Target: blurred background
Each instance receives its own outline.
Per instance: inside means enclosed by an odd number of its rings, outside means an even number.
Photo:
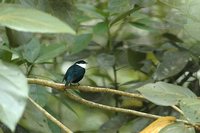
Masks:
[[[148,83],[152,83],[156,81],[163,81],[188,87],[198,96],[200,95],[199,86],[199,63],[200,47],[199,43],[200,39],[200,1],[196,0],[92,0],[1,0],[2,3],[18,4],[23,7],[36,9],[58,18],[69,25],[76,33],[76,35],[68,34],[53,34],[22,32],[8,28],[0,27],[0,58],[4,61],[17,65],[27,77],[45,79],[61,83],[64,75],[69,66],[81,59],[86,60],[88,64],[85,77],[79,84],[97,87],[107,87],[113,89],[129,92],[136,92],[136,88]],[[93,133],[97,132],[102,133],[137,133],[150,123],[152,119],[105,111],[80,104],[68,98],[61,93],[50,88],[43,90],[44,86],[34,85],[30,85],[29,95],[46,110],[76,133]],[[77,91],[71,91],[81,97],[94,102],[117,107],[121,107],[161,115],[172,115],[176,116],[177,112],[168,107],[158,106],[147,101],[142,101],[138,99],[128,98],[102,93],[89,93]],[[35,109],[32,104],[27,104],[26,109],[17,127],[16,132],[23,133],[62,133],[63,131],[49,120],[40,112]],[[6,133],[11,132],[2,124],[2,130]]]

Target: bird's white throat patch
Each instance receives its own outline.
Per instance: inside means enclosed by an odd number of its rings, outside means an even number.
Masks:
[[[86,68],[86,64],[77,64],[79,63],[75,64],[83,68]]]

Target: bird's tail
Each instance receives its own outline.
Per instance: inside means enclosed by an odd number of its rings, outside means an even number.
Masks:
[[[66,80],[65,86],[68,86],[69,82]],[[62,81],[62,84],[65,80],[65,76]]]

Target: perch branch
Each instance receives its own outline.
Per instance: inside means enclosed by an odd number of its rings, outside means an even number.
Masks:
[[[28,83],[31,84],[36,84],[46,86],[57,89],[58,90],[64,91],[66,89],[74,89],[89,92],[87,91],[92,92],[97,92],[108,93],[115,94],[128,97],[136,98],[145,99],[142,95],[138,94],[123,92],[124,91],[115,90],[108,88],[93,87],[89,86],[65,86],[65,85],[60,83],[56,83],[51,81],[40,79],[28,78]]]
[[[115,94],[128,97],[135,98],[145,99],[142,95],[138,94],[130,93],[117,90],[115,90],[108,88],[93,87],[89,86],[65,86],[64,84],[58,83],[57,83],[50,81],[40,79],[28,78],[28,83],[31,84],[36,84],[45,86],[57,89],[58,90],[64,91],[66,89],[74,89],[88,92],[99,92]],[[81,98],[69,93],[66,93],[67,96],[75,100],[76,101],[83,103],[87,105],[99,108],[106,110],[112,111],[126,113],[141,116],[151,118],[158,118],[162,116],[153,115],[136,111],[127,109],[112,107],[95,103]],[[183,114],[183,113],[178,107],[174,106],[171,107],[173,108],[180,113]],[[176,121],[182,122],[187,124],[191,124],[187,121],[178,119]]]

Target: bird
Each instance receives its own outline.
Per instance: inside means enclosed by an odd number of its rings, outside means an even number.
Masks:
[[[66,84],[65,82],[65,86],[66,86],[78,83],[79,86],[79,81],[82,80],[83,76],[84,77],[86,65],[87,65],[87,62],[83,60],[78,60],[80,61],[75,62],[73,65],[69,67],[64,76],[63,81],[65,80]]]

